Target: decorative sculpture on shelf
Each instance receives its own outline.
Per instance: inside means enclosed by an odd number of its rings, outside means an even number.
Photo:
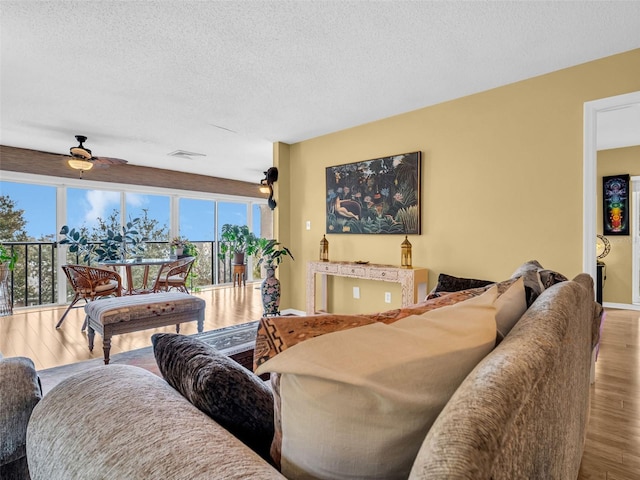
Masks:
[[[412,268],[412,246],[408,239],[406,235],[404,240],[401,245],[401,266],[404,268]]]
[[[328,250],[329,252],[329,243],[327,239],[326,240],[326,235],[323,235],[323,239],[320,242],[320,261],[326,262],[329,261]]]

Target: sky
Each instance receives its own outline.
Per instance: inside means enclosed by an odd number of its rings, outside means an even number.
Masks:
[[[24,217],[27,222],[26,228],[28,236],[38,239],[45,235],[56,233],[56,187],[0,181],[0,195],[9,196],[16,204],[16,208],[24,210]],[[67,225],[72,228],[78,228],[85,225],[91,229],[97,222],[98,217],[105,219],[120,205],[120,192],[82,189],[68,187],[67,192]],[[212,240],[215,226],[214,219],[215,205],[212,200],[201,200],[181,197],[179,204],[180,216],[180,235],[194,241]],[[126,197],[126,210],[128,219],[140,216],[143,209],[148,209],[149,217],[157,219],[160,225],[169,225],[169,197],[162,195],[137,194],[127,192]],[[226,223],[243,225],[247,223],[247,207],[245,203],[218,202],[218,230]],[[259,209],[254,204],[254,233],[259,234]]]

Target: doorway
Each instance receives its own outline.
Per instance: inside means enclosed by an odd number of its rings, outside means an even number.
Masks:
[[[631,93],[592,101],[584,103],[584,132],[583,185],[583,271],[590,274],[595,280],[597,273],[596,261],[597,209],[597,159],[599,124],[602,130],[604,117],[609,118],[609,114],[628,109],[631,105],[640,109],[640,91]],[[605,302],[605,306],[613,306],[617,308],[640,309],[640,305],[609,305]],[[631,215],[637,215],[635,208]]]

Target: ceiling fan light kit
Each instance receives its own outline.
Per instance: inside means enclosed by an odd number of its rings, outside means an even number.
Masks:
[[[82,135],[76,135],[75,137],[79,144],[78,146],[72,147],[69,149],[71,157],[68,161],[68,165],[72,168],[77,170],[86,171],[93,168],[94,164],[98,163],[104,166],[127,163],[126,160],[112,158],[94,157],[90,149],[86,148],[83,144],[87,139],[87,137]]]
[[[74,158],[72,158],[68,160],[68,164],[71,168],[84,171],[89,170],[93,168],[93,164],[91,161],[82,159]]]

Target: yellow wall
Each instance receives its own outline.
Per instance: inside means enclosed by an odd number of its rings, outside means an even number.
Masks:
[[[630,236],[607,236],[611,246],[611,252],[602,260],[606,265],[606,279],[603,291],[603,301],[607,302],[627,304],[632,304],[632,238],[630,230]],[[602,186],[602,177],[611,175],[626,174],[633,176],[640,175],[640,146],[599,151],[597,159],[598,193],[598,199],[603,199]],[[600,201],[597,206],[597,233],[603,233],[602,201]],[[631,197],[631,184],[630,186],[629,199],[630,219],[637,219],[638,212],[633,212]]]
[[[281,172],[280,188],[290,188],[288,206],[280,203],[278,208],[288,208],[287,240],[296,257],[287,273],[291,280],[283,284],[283,308],[305,309],[306,261],[318,259],[318,246],[325,229],[325,169],[329,166],[419,150],[423,152],[422,179],[422,235],[409,237],[413,245],[413,265],[430,268],[429,289],[434,286],[439,273],[499,280],[508,277],[520,263],[535,258],[545,266],[572,276],[582,271],[582,222],[583,102],[640,90],[640,48],[632,51],[491,90],[291,145],[289,152],[290,170]],[[372,262],[398,265],[402,237],[393,235],[328,235],[331,260],[368,260]],[[336,279],[331,286],[340,293],[330,300],[335,312],[352,310],[355,302],[348,299],[352,284]],[[383,303],[384,284],[367,287],[378,290],[375,299],[357,307],[359,311],[376,311],[398,306]],[[311,221],[311,230],[304,229],[307,220]]]

